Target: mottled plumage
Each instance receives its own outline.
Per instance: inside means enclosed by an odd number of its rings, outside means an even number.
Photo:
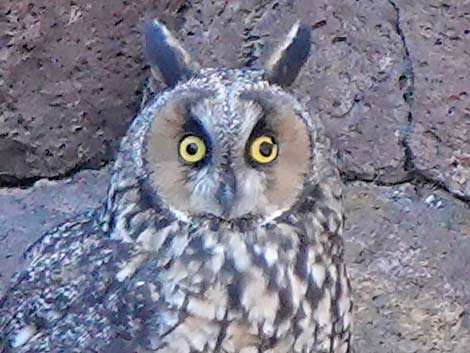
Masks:
[[[310,114],[283,88],[295,79],[308,54],[311,34],[305,27],[296,24],[264,70],[244,69],[199,69],[164,27],[153,21],[146,30],[147,54],[154,74],[163,78],[170,88],[149,102],[136,117],[122,143],[114,167],[107,199],[103,207],[78,220],[69,222],[49,232],[30,250],[31,264],[24,272],[17,274],[12,286],[0,303],[0,335],[5,352],[173,352],[178,353],[201,352],[323,352],[340,353],[351,352],[351,292],[343,260],[341,183],[329,142],[318,119]],[[192,146],[180,150],[186,136],[191,136]]]

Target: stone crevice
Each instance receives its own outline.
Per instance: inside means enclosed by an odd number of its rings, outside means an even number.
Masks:
[[[387,0],[394,9],[396,13],[395,25],[395,29],[403,44],[404,50],[403,62],[404,64],[404,72],[401,81],[404,88],[403,98],[408,107],[407,125],[405,130],[403,132],[402,139],[402,143],[404,150],[405,158],[404,167],[405,171],[413,174],[416,169],[413,162],[414,158],[413,154],[408,142],[410,137],[413,126],[413,99],[415,87],[415,77],[413,68],[413,64],[410,53],[405,34],[401,26],[401,18],[400,9],[394,0]]]
[[[61,174],[51,177],[40,177],[42,176],[23,178],[19,178],[13,175],[1,175],[0,182],[0,189],[28,189],[34,187],[37,182],[43,180],[54,181],[58,181],[70,178],[79,173],[87,170],[94,171],[104,169],[108,166],[111,161],[104,161],[102,165],[97,168],[92,167],[87,163],[77,165],[65,173]]]
[[[450,197],[454,199],[464,203],[470,208],[470,198],[463,197],[452,192],[447,188],[445,184],[423,175],[418,173],[407,178],[392,182],[383,182],[376,179],[366,178],[361,177],[357,176],[353,177],[342,175],[342,180],[345,185],[353,185],[358,182],[374,185],[381,187],[393,187],[402,185],[411,184],[420,189],[429,188],[427,189],[439,190],[445,193]]]
[[[470,197],[462,196],[452,192],[445,184],[426,175],[415,167],[415,157],[409,143],[409,141],[414,124],[413,109],[413,101],[415,89],[415,75],[413,67],[413,63],[408,45],[406,36],[401,26],[401,10],[394,0],[387,0],[396,12],[395,27],[397,33],[401,39],[404,49],[403,63],[404,65],[404,73],[402,77],[402,86],[404,89],[403,98],[408,107],[407,125],[403,133],[401,141],[403,146],[405,156],[404,167],[405,171],[409,173],[407,177],[394,183],[388,183],[382,185],[399,185],[405,183],[412,182],[416,184],[427,184],[440,189],[444,191],[453,197],[470,205]],[[371,183],[371,180],[363,180],[360,178],[353,179]]]

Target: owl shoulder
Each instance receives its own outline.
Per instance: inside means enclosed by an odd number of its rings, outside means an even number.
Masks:
[[[97,217],[95,213],[89,213],[62,224],[48,232],[27,250],[25,255],[30,262],[26,269],[17,273],[11,281],[11,285],[0,302],[0,338],[12,342],[19,339],[26,333],[47,330],[72,313],[94,305],[92,303],[99,302],[113,282],[122,262],[128,257],[131,250],[131,245],[110,239],[100,228]]]

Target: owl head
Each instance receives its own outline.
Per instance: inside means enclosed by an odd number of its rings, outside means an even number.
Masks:
[[[158,195],[160,202],[174,213],[188,217],[215,217],[223,221],[252,218],[271,219],[281,214],[296,203],[304,190],[306,178],[312,176],[315,148],[315,133],[310,116],[286,89],[295,79],[309,55],[311,38],[310,30],[305,26],[296,23],[270,57],[263,69],[244,68],[236,69],[199,69],[172,34],[161,24],[154,20],[147,24],[145,36],[145,49],[152,73],[162,79],[168,89],[149,103],[139,115],[137,124],[141,126],[138,130],[139,147],[137,157],[148,187]]]

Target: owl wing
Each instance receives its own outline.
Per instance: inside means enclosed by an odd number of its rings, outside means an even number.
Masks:
[[[63,224],[45,235],[29,253],[32,261],[28,268],[15,276],[14,284],[0,301],[0,351],[9,352],[113,352],[114,346],[119,347],[119,351],[124,352],[125,342],[132,342],[128,336],[130,331],[128,317],[122,314],[124,308],[120,298],[123,287],[115,278],[120,266],[131,254],[132,245],[110,239],[101,231],[95,215],[88,215],[81,219]]]

